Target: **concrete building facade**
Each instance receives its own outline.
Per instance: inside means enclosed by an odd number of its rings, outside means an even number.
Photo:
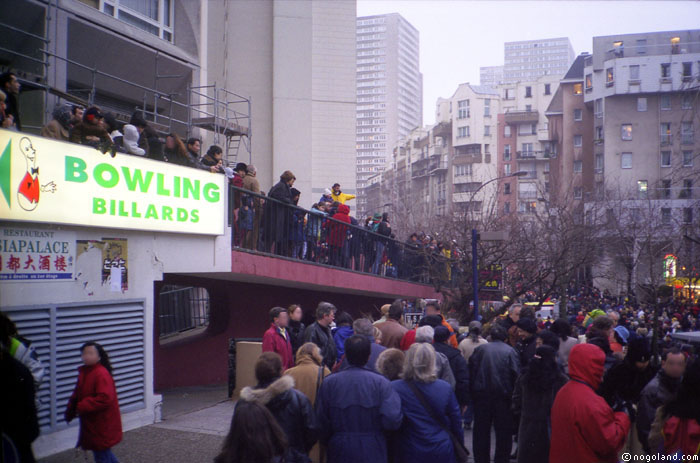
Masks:
[[[480,85],[485,86],[489,86],[494,88],[503,82],[504,66],[492,66],[480,67]]]
[[[357,18],[357,106],[356,123],[357,187],[360,194],[357,204],[361,215],[369,211],[365,204],[366,199],[362,191],[369,177],[384,170],[391,161],[393,147],[412,130],[422,125],[422,75],[419,69],[419,32],[399,14],[389,14]]]
[[[566,36],[558,38],[508,42],[504,44],[503,82],[508,83],[523,81],[534,81],[543,76],[548,75],[561,76],[566,73],[575,57],[574,51],[570,41]]]
[[[535,213],[539,203],[548,196],[550,188],[550,159],[557,154],[551,142],[545,111],[549,105],[558,86],[561,76],[547,75],[531,82],[505,83],[499,87],[501,99],[501,111],[498,117],[498,177],[506,177],[517,172],[526,172],[526,174],[518,177],[505,178],[499,181],[498,196],[498,209],[500,214],[521,213]]]

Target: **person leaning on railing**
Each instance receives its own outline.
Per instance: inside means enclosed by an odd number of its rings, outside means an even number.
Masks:
[[[100,149],[105,154],[108,150],[113,158],[116,154],[116,149],[109,134],[102,123],[103,116],[99,108],[94,106],[89,108],[84,112],[82,121],[76,123],[70,132],[69,141],[90,146]]]
[[[241,194],[241,207],[239,211],[239,226],[241,230],[243,247],[252,250],[257,250],[260,231],[260,225],[262,217],[262,201],[260,197],[255,195],[261,195],[260,186],[256,176],[257,171],[255,166],[251,164],[247,166],[245,175],[242,180],[242,188],[255,194],[253,195]]]

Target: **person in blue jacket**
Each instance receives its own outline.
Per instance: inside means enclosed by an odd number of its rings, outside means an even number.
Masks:
[[[371,351],[370,341],[366,336],[354,335],[345,341],[345,354],[350,367],[327,377],[323,382],[316,400],[316,409],[317,423],[322,444],[327,446],[327,463],[387,463],[387,444],[385,432],[398,429],[402,423],[401,401],[388,380],[379,374],[363,367],[368,361]]]
[[[463,439],[459,406],[455,395],[450,384],[437,378],[435,362],[435,351],[432,345],[425,343],[416,343],[411,346],[406,354],[402,379],[390,383],[401,399],[401,407],[404,419],[400,430],[396,449],[397,461],[404,463],[416,463],[428,461],[455,462],[456,458],[451,438],[446,429],[459,438]],[[411,383],[423,395],[437,416],[442,422],[442,427],[424,406],[412,388]]]

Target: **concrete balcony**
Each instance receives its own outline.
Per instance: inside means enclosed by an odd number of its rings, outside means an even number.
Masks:
[[[529,110],[531,111],[523,110],[519,110],[515,111],[509,111],[504,114],[504,119],[507,124],[530,123],[539,121],[539,112],[535,110]]]
[[[554,137],[550,135],[550,133],[549,129],[538,129],[537,132],[537,137],[538,141],[543,142],[547,141],[551,141],[555,138]]]
[[[536,160],[549,161],[552,156],[552,151],[516,151],[516,160],[531,160],[535,161]]]
[[[429,171],[431,174],[446,170],[448,169],[448,165],[447,161],[437,161],[439,162],[434,162],[430,164]]]
[[[430,155],[431,157],[436,156],[442,156],[445,151],[446,151],[443,146],[439,145],[435,145],[430,148]]]

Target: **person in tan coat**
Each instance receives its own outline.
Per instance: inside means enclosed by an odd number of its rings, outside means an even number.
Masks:
[[[284,375],[291,376],[294,380],[296,389],[305,394],[313,406],[315,403],[317,393],[324,378],[332,373],[323,363],[319,347],[315,344],[311,342],[307,342],[300,347],[296,353],[296,366],[285,371]],[[321,462],[321,457],[320,446],[316,443],[308,455],[313,462]]]
[[[257,196],[251,196],[244,199],[242,206],[247,214],[251,208],[253,222],[252,229],[246,230],[243,239],[243,245],[246,249],[257,250],[260,231],[260,227],[262,216],[262,205],[261,198]],[[254,165],[247,165],[246,175],[242,178],[242,189],[248,190],[256,194],[261,194],[259,182],[256,177],[257,170]]]
[[[387,348],[400,348],[401,341],[404,335],[408,330],[400,323],[403,315],[403,305],[401,300],[397,300],[392,303],[388,313],[388,318],[386,322],[381,323],[375,326],[382,332],[382,345]]]

